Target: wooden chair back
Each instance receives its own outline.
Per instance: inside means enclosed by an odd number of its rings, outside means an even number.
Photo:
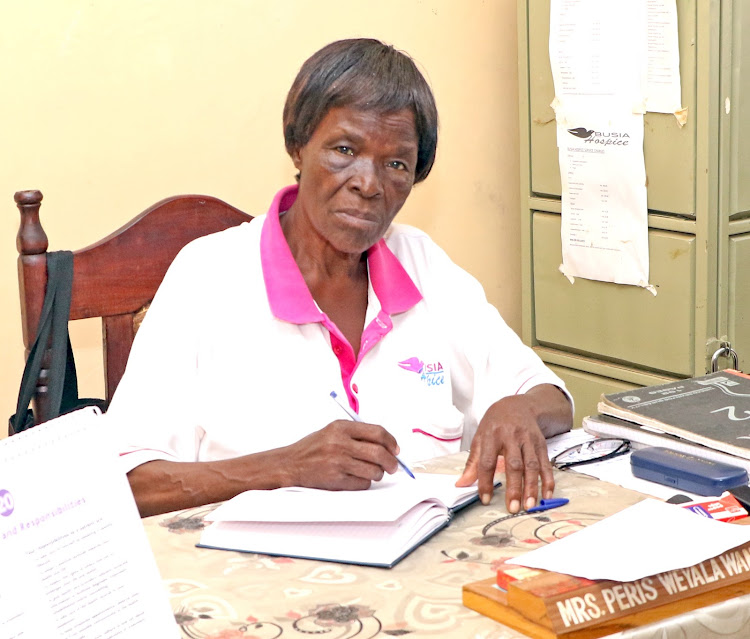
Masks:
[[[169,197],[148,208],[114,233],[87,247],[74,252],[74,268],[70,320],[102,317],[106,399],[111,398],[123,374],[136,330],[136,323],[152,299],[174,257],[184,245],[199,237],[250,221],[252,217],[216,198],[195,195]],[[43,195],[39,190],[17,191],[15,198],[21,217],[17,238],[19,283],[24,344],[27,356],[36,336],[47,282],[46,257],[49,242],[40,220],[39,212]],[[48,377],[49,358],[45,357],[33,402],[36,423],[40,423],[49,418],[46,381]]]

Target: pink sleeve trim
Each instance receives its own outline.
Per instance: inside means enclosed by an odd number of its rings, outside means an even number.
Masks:
[[[412,433],[419,433],[440,441],[447,442],[456,441],[461,440],[461,436],[452,438],[441,438],[420,429],[414,428],[416,429],[412,429]]]

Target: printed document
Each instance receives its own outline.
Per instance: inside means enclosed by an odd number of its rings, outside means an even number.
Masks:
[[[557,137],[562,188],[562,272],[572,283],[576,277],[643,287],[655,295],[657,290],[649,283],[648,231],[646,179],[643,152],[643,114],[648,110],[675,114],[681,126],[687,117],[681,106],[676,1],[672,0],[634,0],[627,2],[608,0],[551,0],[549,52],[555,91],[553,103],[557,122]]]
[[[647,0],[647,72],[645,94],[646,111],[677,114],[682,110],[681,97],[681,85],[679,67],[678,26],[676,4],[675,0]]]
[[[581,110],[558,114],[557,126],[562,185],[562,272],[569,278],[577,277],[647,287],[649,283],[646,174],[643,153],[643,115],[622,111],[617,114],[610,110],[606,116]]]
[[[641,51],[645,51],[645,20],[643,0],[625,2],[609,0],[552,0],[550,18],[550,34],[549,49],[556,99],[564,104],[568,98],[583,97],[606,97],[617,103],[626,102],[629,110],[638,109],[642,99],[643,71]]]
[[[145,637],[178,637],[178,631],[125,474],[118,470],[117,453],[108,445],[105,421],[98,418],[98,410],[89,407],[0,441],[0,639],[51,637],[58,639],[141,639]]]
[[[676,113],[682,109],[676,0],[551,0],[549,53],[557,102],[566,103],[570,97],[610,98],[613,104],[624,105],[634,112]]]

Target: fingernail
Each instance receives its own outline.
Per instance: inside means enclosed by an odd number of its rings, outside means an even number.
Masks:
[[[525,509],[528,510],[536,505],[536,499],[532,497],[530,497],[526,500]]]
[[[395,453],[396,455],[400,454],[400,447],[397,445]]]
[[[485,493],[480,496],[480,499],[483,505],[487,505],[490,503],[491,499],[491,495],[487,493]]]
[[[510,514],[514,514],[518,512],[520,508],[520,504],[519,500],[513,500],[510,502],[509,509]]]

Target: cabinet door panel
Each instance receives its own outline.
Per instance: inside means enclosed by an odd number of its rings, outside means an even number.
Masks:
[[[550,105],[554,97],[554,87],[549,57],[549,28],[550,0],[536,0],[528,3],[528,39],[529,107],[530,111],[529,115],[531,178],[531,189],[534,194],[561,197],[561,184],[556,137],[556,125],[554,111]]]
[[[729,320],[729,338],[733,348],[737,351],[739,358],[739,369],[747,372],[750,367],[750,285],[748,281],[750,277],[750,234],[744,234],[729,238],[729,302],[728,306]]]
[[[696,101],[695,96],[696,64],[695,55],[696,9],[695,0],[677,0],[679,32],[680,66],[683,106],[688,109],[687,122],[682,128],[672,114],[647,113],[644,120],[644,152],[648,185],[648,209],[687,216],[695,216],[695,123]],[[549,57],[549,28],[550,0],[535,0],[528,3],[528,60],[531,190],[535,195],[561,196],[561,188],[554,112],[550,106],[555,94]]]
[[[748,53],[748,41],[743,42],[743,34],[750,34],[750,2],[735,2],[723,4],[723,11],[727,13],[721,20],[730,22],[731,38],[725,38],[722,43],[725,48],[722,54],[728,60],[722,68],[722,73],[727,77],[721,81],[727,87],[722,116],[722,127],[729,127],[728,132],[722,136],[722,143],[729,146],[722,154],[726,155],[727,169],[721,177],[727,180],[729,193],[728,202],[730,218],[737,219],[750,216],[750,67]]]
[[[656,297],[643,288],[577,278],[573,285],[558,271],[561,259],[560,215],[549,213],[533,212],[533,283],[535,332],[538,343],[558,349],[680,376],[693,375],[694,286],[695,236],[655,230],[649,230],[650,282],[658,288]]]
[[[550,369],[558,375],[563,381],[573,397],[575,405],[574,428],[581,427],[583,418],[597,413],[597,404],[602,393],[615,393],[636,388],[636,385],[564,367],[549,364]]]

